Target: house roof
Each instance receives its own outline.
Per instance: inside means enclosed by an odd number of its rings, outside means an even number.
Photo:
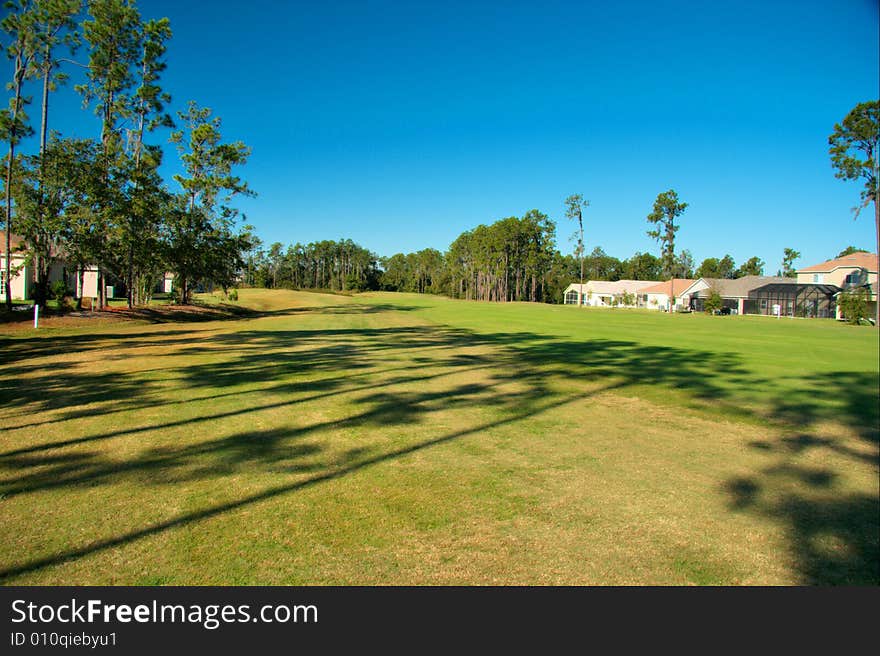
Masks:
[[[709,288],[697,291],[697,297],[708,297],[710,290],[714,289],[724,298],[748,298],[750,291],[762,286],[773,283],[793,285],[797,284],[796,279],[792,278],[769,276],[746,276],[736,279],[726,279],[704,278],[699,279],[708,284]]]
[[[566,288],[565,292],[573,291],[605,295],[613,295],[622,294],[626,292],[633,293],[642,291],[645,287],[649,287],[657,285],[658,281],[648,281],[626,280],[611,281],[591,280],[584,284],[572,283]]]
[[[643,290],[643,289],[657,284],[657,281],[617,280],[619,281],[596,281],[592,280],[587,283],[587,288],[595,294],[600,294],[613,295],[627,293],[634,293]]]
[[[681,295],[681,293],[693,284],[696,281],[692,279],[673,279],[673,295],[677,297]],[[642,293],[649,293],[668,294],[670,286],[668,281],[661,282],[641,290]]]
[[[835,296],[841,289],[834,285],[809,283],[805,284],[775,283],[771,283],[755,288],[750,292],[749,297],[754,298],[765,296],[779,295],[784,294],[804,297],[818,294],[822,294],[829,297]]]
[[[824,262],[797,270],[797,273],[828,273],[833,271],[838,268],[863,268],[872,273],[878,273],[878,255],[876,254],[859,252]]]

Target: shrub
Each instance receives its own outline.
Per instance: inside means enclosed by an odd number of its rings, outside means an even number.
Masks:
[[[842,314],[847,321],[852,324],[857,325],[868,316],[868,293],[865,287],[855,289],[851,291],[841,292],[838,297],[838,306]]]
[[[706,313],[714,313],[722,308],[723,304],[721,295],[715,290],[710,290],[709,295],[704,304],[704,309]]]
[[[233,302],[237,302],[239,298],[238,292],[237,289],[233,288],[228,291],[228,299]]]
[[[61,305],[65,296],[70,295],[66,284],[63,280],[58,280],[50,284],[50,296]]]

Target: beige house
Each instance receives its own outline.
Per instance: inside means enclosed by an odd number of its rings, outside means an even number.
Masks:
[[[857,284],[870,284],[877,285],[878,279],[878,255],[869,253],[855,253],[797,270],[797,283],[802,284],[828,284],[843,288]]]
[[[10,235],[10,263],[6,262],[5,233],[1,233],[4,242],[0,246],[0,296],[5,297],[5,286],[11,267],[12,273],[10,280],[12,300],[24,300],[29,298],[33,285],[33,269],[26,262],[26,254],[24,250],[25,245],[21,237]]]
[[[36,272],[33,266],[27,262],[27,244],[23,238],[14,234],[10,235],[12,276],[10,281],[12,300],[28,300],[33,298]],[[50,283],[60,280],[66,280],[68,286],[72,286],[75,280],[77,296],[97,297],[97,269],[93,267],[88,268],[84,275],[85,290],[80,289],[79,277],[66,269],[64,259],[59,259],[50,266],[48,279]],[[5,249],[5,234],[3,242],[0,246],[0,297],[5,296],[5,283],[8,272]]]
[[[875,316],[878,290],[878,271],[880,259],[877,254],[858,252],[797,270],[797,284],[832,285],[846,291],[856,288],[866,288],[869,293],[868,312],[869,316]],[[837,319],[842,318],[838,306],[834,312]]]

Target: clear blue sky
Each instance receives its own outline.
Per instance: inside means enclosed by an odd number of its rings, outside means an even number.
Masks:
[[[570,253],[572,226],[564,217],[563,198],[579,192],[592,202],[586,216],[587,248],[599,245],[621,259],[637,251],[657,252],[645,219],[657,194],[673,187],[690,206],[682,218],[676,250],[690,249],[696,260],[730,253],[738,263],[756,254],[766,261],[766,273],[776,273],[784,246],[802,251],[800,267],[827,259],[849,244],[874,250],[873,212],[853,220],[850,210],[857,202],[860,186],[833,178],[826,137],[856,103],[878,98],[878,0],[693,2],[457,2],[212,1],[140,0],[144,18],[169,16],[174,31],[165,79],[178,110],[191,98],[222,116],[226,138],[244,140],[254,151],[242,174],[260,195],[239,204],[266,244],[349,237],[383,256],[430,247],[444,250],[461,231],[536,207],[557,220],[559,248]],[[67,134],[99,134],[98,120],[82,112],[70,90],[56,100],[52,123]],[[177,156],[168,146],[169,174]]]

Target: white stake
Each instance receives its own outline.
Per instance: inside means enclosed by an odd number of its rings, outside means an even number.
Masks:
[[[34,308],[34,329],[38,329],[39,315],[39,305],[35,303]]]

